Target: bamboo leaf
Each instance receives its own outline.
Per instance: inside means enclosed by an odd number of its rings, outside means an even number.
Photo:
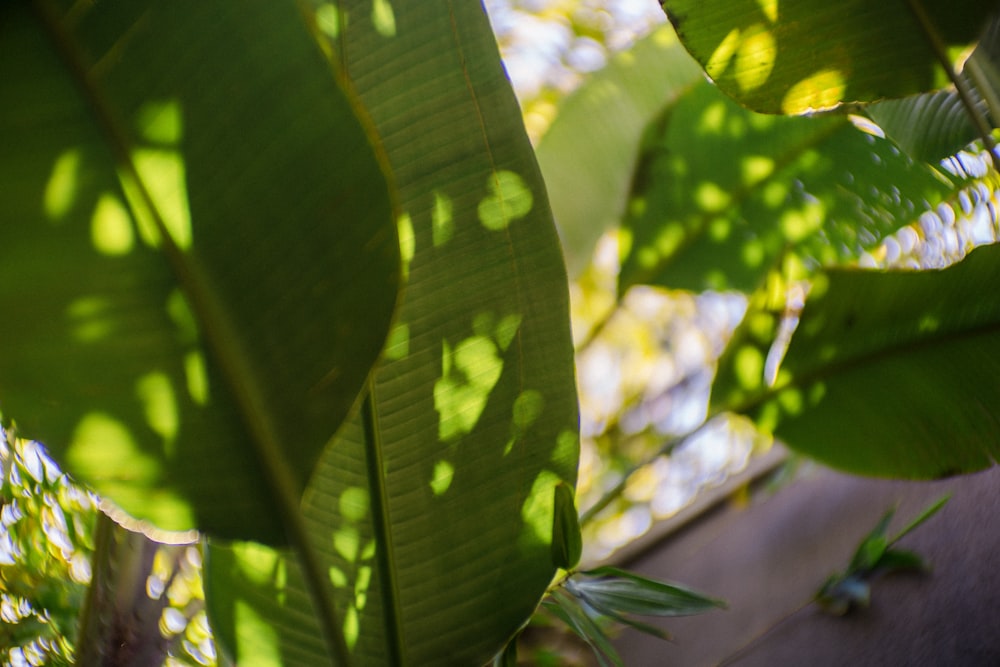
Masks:
[[[679,586],[651,579],[615,567],[603,567],[581,573],[589,578],[573,578],[572,585],[588,600],[593,599],[602,607],[606,607],[620,613],[630,613],[655,616],[681,616],[702,613],[709,610],[726,606],[725,602]]]

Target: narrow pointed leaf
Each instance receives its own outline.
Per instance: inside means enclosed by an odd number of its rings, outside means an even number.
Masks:
[[[577,416],[565,276],[544,188],[486,17],[479,3],[395,3],[374,13],[368,1],[318,6],[315,29],[331,36],[330,52],[360,96],[393,172],[402,214],[399,224],[407,279],[401,309],[367,399],[324,455],[303,501],[306,519],[337,605],[352,664],[479,665],[488,663],[531,615],[555,573],[551,552],[555,488],[561,481],[573,486],[578,455]],[[263,587],[212,611],[240,635],[253,630],[238,623],[241,606],[285,616],[272,621],[280,656],[290,656],[302,633],[316,631],[283,605],[279,591]],[[321,652],[281,664],[321,665],[329,659]],[[288,590],[301,585],[289,568]]]
[[[892,0],[874,3],[866,0],[845,0],[831,4],[822,0],[664,0],[663,6],[683,43],[721,89],[748,107],[766,113],[796,113],[833,108],[845,102],[868,102],[941,88],[949,82],[918,16],[921,7],[952,61],[978,37],[988,16],[996,9],[996,3],[979,0]]]
[[[621,613],[631,613],[654,616],[681,616],[701,613],[715,608],[726,607],[725,602],[679,586],[651,579],[614,567],[603,567],[581,573],[587,577],[576,578],[572,581],[574,589],[578,589],[588,600],[592,598],[602,607],[606,607]]]
[[[833,264],[855,258],[865,249],[874,247],[888,234],[915,220],[917,214],[955,191],[957,181],[933,167],[908,159],[890,142],[859,130],[843,116],[796,118],[761,115],[744,109],[706,82],[687,92],[653,127],[655,139],[650,141],[639,163],[623,227],[627,234],[619,286],[621,293],[636,284],[652,284],[684,289],[737,289],[750,292],[760,286],[768,272],[791,259],[799,268]]]
[[[903,537],[917,528],[939,512],[950,499],[950,493],[943,496],[923,510],[920,514],[913,519],[890,540],[890,545],[895,543]]]
[[[607,666],[609,661],[616,667],[624,667],[622,660],[608,637],[594,619],[590,617],[573,596],[565,592],[559,591],[553,591],[554,602],[547,602],[545,606],[552,612],[589,645],[602,666]]]
[[[148,0],[128,3],[37,2],[34,12],[23,2],[4,2],[0,84],[11,103],[0,115],[1,246],[0,298],[7,324],[0,335],[0,391],[5,417],[15,419],[23,435],[45,441],[68,471],[132,513],[170,529],[198,528],[221,535],[281,543],[286,540],[280,507],[294,507],[320,452],[350,410],[384,340],[398,291],[398,247],[386,180],[360,122],[293,2],[258,1],[233,5]]]
[[[697,63],[686,53],[669,25],[658,29],[609,61],[604,69],[588,77],[584,83],[561,103],[558,114],[540,141],[537,150],[538,161],[545,179],[570,274],[575,275],[590,261],[594,246],[601,234],[615,225],[625,207],[632,171],[639,155],[640,140],[647,125],[663,108],[671,105],[683,92],[704,78]]]
[[[553,563],[559,568],[568,570],[576,566],[582,554],[582,539],[579,521],[579,517],[575,504],[573,487],[561,481],[554,489],[555,495],[554,499],[555,507],[553,515],[552,551]]]
[[[935,478],[982,469],[993,464],[1000,455],[1000,411],[1000,393],[994,380],[1000,370],[991,352],[1000,341],[1000,246],[987,246],[974,250],[962,262],[943,270],[922,272],[831,270],[816,281],[773,387],[748,392],[738,411],[755,416],[758,423],[797,450],[829,464],[856,473],[907,478]]]

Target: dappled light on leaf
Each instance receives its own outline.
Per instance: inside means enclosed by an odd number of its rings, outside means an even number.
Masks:
[[[846,102],[868,102],[942,88],[949,82],[938,61],[937,54],[909,2],[873,3],[857,0],[830,3],[808,0],[665,0],[662,5],[683,42],[721,89],[756,111],[795,114],[837,107]],[[953,2],[918,0],[953,61],[978,37],[983,23],[993,9],[991,3],[968,0]]]
[[[789,278],[800,278],[812,268],[855,259],[896,230],[918,218],[919,212],[944,200],[963,178],[908,159],[890,142],[859,131],[847,120],[836,117],[790,118],[759,115],[743,109],[706,83],[690,91],[652,127],[634,178],[632,198],[642,205],[629,207],[623,222],[631,241],[624,247],[619,288],[622,293],[634,284],[657,284],[675,288],[752,291],[762,284],[769,270],[780,269]]]
[[[521,177],[511,171],[498,171],[490,181],[491,195],[479,204],[478,211],[479,219],[483,226],[492,231],[499,231],[504,229],[513,222],[525,216],[531,211],[533,204],[533,196]]]

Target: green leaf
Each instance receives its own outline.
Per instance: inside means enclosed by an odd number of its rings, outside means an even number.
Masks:
[[[856,473],[905,478],[931,479],[986,468],[999,457],[1000,392],[994,380],[1000,370],[991,352],[1000,341],[1000,245],[976,248],[960,263],[944,270],[923,272],[832,270],[817,278],[773,386],[746,391],[737,411],[753,415],[758,423],[797,450],[836,467]]]
[[[576,598],[567,592],[557,589],[542,603],[544,607],[553,613],[590,646],[601,666],[607,667],[609,663],[617,667],[625,666],[610,640],[601,628],[580,605]]]
[[[651,579],[615,567],[604,567],[580,573],[589,578],[575,577],[571,580],[572,590],[577,591],[589,602],[593,600],[595,608],[607,608],[619,613],[633,613],[643,615],[668,617],[691,615],[727,606],[725,602],[679,586]]]
[[[552,554],[553,562],[556,567],[568,570],[576,566],[580,559],[582,552],[582,539],[579,521],[579,516],[576,508],[573,488],[564,482],[560,482],[555,488],[552,541]]]
[[[493,667],[517,667],[517,638],[515,635],[508,643],[501,652],[494,658],[492,663]]]
[[[0,302],[8,322],[0,335],[0,390],[5,416],[15,420],[22,435],[43,440],[69,472],[133,514],[170,529],[200,528],[213,534],[282,544],[286,541],[286,514],[294,508],[321,451],[349,412],[382,346],[397,297],[399,258],[388,185],[350,98],[341,90],[294,3],[260,0],[232,5],[150,0],[127,3],[38,2],[35,14],[22,2],[4,3],[5,46],[0,57],[0,79],[9,98],[0,123],[0,179],[7,194],[0,203],[0,239],[6,258],[0,266]]]
[[[917,214],[955,191],[957,180],[930,166],[912,162],[890,142],[858,130],[845,117],[833,116],[801,118],[760,115],[744,109],[707,82],[690,90],[651,127],[651,138],[638,165],[623,227],[626,232],[619,289],[622,293],[635,284],[653,284],[682,289],[753,290],[761,285],[767,273],[785,263],[799,270],[855,259],[863,250],[876,246],[886,235],[915,220]]]
[[[890,540],[890,544],[894,544],[906,535],[921,525],[941,510],[950,499],[951,493],[944,495],[926,508]]]
[[[876,565],[877,568],[886,572],[911,571],[925,571],[929,569],[929,565],[925,559],[916,553],[906,550],[894,549],[890,549],[884,553],[882,557]]]
[[[817,0],[664,0],[663,5],[681,40],[721,89],[748,107],[765,113],[796,113],[833,108],[845,102],[868,102],[932,90],[947,85],[947,78],[917,12],[922,8],[951,62],[956,62],[964,48],[976,40],[987,17],[996,9],[994,3],[977,0],[896,0],[874,3],[863,0],[844,0],[834,3]]]
[[[478,3],[393,3],[392,26],[373,18],[370,3],[360,0],[316,9],[317,31],[339,26],[330,48],[362,102],[392,168],[399,195],[401,241],[408,278],[400,311],[367,399],[324,454],[302,503],[311,535],[337,607],[353,664],[480,665],[489,662],[531,615],[556,571],[551,559],[555,487],[574,482],[578,456],[577,414],[566,280],[545,191],[486,17]],[[274,629],[273,650],[287,665],[316,665],[330,661],[322,651],[309,654],[300,646],[320,646],[311,636],[319,630],[300,616],[289,599],[304,597],[291,560],[283,590],[267,582],[214,609],[212,617],[234,629],[236,646],[251,639],[255,626],[240,624],[240,608],[251,608]],[[210,574],[221,587],[228,570],[212,568]]]
[[[913,158],[930,162],[940,160],[954,154],[980,136],[957,91],[953,88],[873,104],[866,107],[865,113],[881,127],[885,134]],[[990,120],[992,126],[996,126],[1000,106],[1000,18],[995,17],[965,65],[960,77],[968,87],[978,113]]]
[[[582,85],[561,103],[558,113],[537,147],[537,157],[546,183],[570,274],[577,274],[590,261],[596,242],[602,233],[615,226],[625,207],[631,174],[640,151],[640,139],[649,122],[664,108],[669,106],[688,89],[703,78],[699,67],[684,50],[668,25],[657,30],[610,60],[604,69],[588,77]]]

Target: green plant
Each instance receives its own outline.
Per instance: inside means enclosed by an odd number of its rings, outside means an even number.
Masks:
[[[573,500],[579,440],[567,283],[548,199],[550,192],[571,268],[584,266],[601,231],[618,226],[622,263],[616,306],[633,285],[745,290],[751,306],[720,364],[710,415],[740,411],[804,451],[831,459],[829,414],[856,416],[842,464],[867,472],[934,476],[988,465],[995,420],[954,420],[938,403],[992,415],[994,370],[978,353],[992,346],[997,308],[952,298],[959,287],[990,289],[996,252],[985,248],[953,270],[911,276],[843,270],[930,211],[992,204],[996,173],[967,154],[952,171],[907,155],[841,116],[774,117],[745,110],[719,89],[768,111],[845,106],[937,87],[948,74],[989,150],[989,82],[972,81],[983,100],[969,100],[951,48],[971,45],[987,14],[981,3],[930,3],[929,20],[914,0],[902,64],[865,48],[853,22],[835,24],[828,41],[852,58],[842,69],[783,70],[814,42],[793,30],[801,13],[823,12],[817,0],[735,4],[699,23],[699,3],[667,2],[687,47],[718,82],[711,86],[668,31],[635,50],[631,66],[609,71],[618,106],[582,96],[621,126],[607,142],[589,125],[602,117],[566,109],[538,148],[539,171],[483,10],[476,2],[427,3],[286,1],[90,3],[22,0],[1,6],[0,82],[12,100],[0,121],[1,247],[0,401],[20,436],[40,439],[72,476],[138,519],[108,507],[94,538],[94,575],[77,637],[61,619],[56,633],[88,660],[180,660],[181,631],[150,632],[171,607],[186,618],[210,619],[222,664],[483,664],[496,655],[510,664],[515,638],[541,600],[615,661],[594,614],[638,624],[628,614],[670,611],[663,584],[609,570],[558,576],[576,566],[582,548]],[[782,365],[767,363],[783,317],[798,315],[785,292],[804,278],[814,287]],[[144,583],[182,581],[203,557],[205,597],[142,594]],[[921,382],[939,388],[902,437],[890,438]],[[901,372],[870,391],[896,397],[878,411],[845,399],[886,371]],[[958,151],[968,140],[968,127],[942,138],[933,126],[911,143]],[[692,594],[688,612],[716,606],[716,601]],[[961,434],[969,446],[943,445],[943,432]],[[954,382],[956,356],[974,381]],[[916,118],[926,121],[936,106],[917,101]],[[139,628],[118,622],[130,612],[145,620]],[[610,312],[587,338],[598,338]]]

